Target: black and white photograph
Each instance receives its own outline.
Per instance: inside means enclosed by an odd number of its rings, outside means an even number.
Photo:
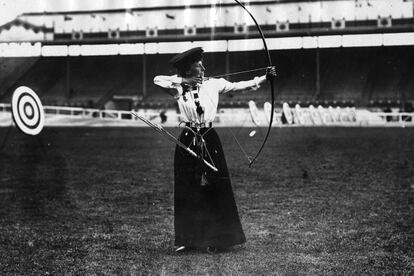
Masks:
[[[0,275],[410,275],[414,275],[414,0],[0,0]]]

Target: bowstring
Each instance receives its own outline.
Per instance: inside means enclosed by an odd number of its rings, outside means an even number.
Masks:
[[[252,156],[249,156],[242,146],[241,145],[241,144],[237,138],[233,133],[231,129],[230,130],[230,131],[237,144],[238,144],[241,150],[244,154],[248,160],[250,164],[252,160]],[[258,130],[259,136],[263,136],[263,133],[261,129],[263,127],[259,124],[255,124],[257,123],[253,120],[254,128]],[[245,115],[244,118],[244,120],[241,126],[243,126],[248,119],[249,117],[249,115]],[[249,112],[251,118],[252,116],[252,114],[250,109],[249,107]],[[237,136],[240,132],[241,128],[239,128],[237,132]]]
[[[272,124],[274,116],[274,84],[273,79],[270,80],[271,94],[271,100],[272,98],[271,107],[272,112],[271,114],[269,126],[264,139],[258,151],[252,159],[252,160],[249,165],[250,168],[259,156],[264,147],[266,142],[267,142],[270,132],[272,128]],[[246,11],[255,24],[258,31],[263,42],[264,49],[266,52],[269,66],[273,66],[270,54],[268,47],[266,43],[266,39],[260,26],[256,19],[246,6],[238,0],[233,0]]]
[[[233,138],[236,142],[236,143],[239,147],[242,152],[250,164],[251,161],[251,158],[247,153],[231,129],[231,127],[229,127],[230,132]],[[208,93],[206,96],[208,96],[207,97],[214,106],[214,103],[212,99]],[[244,119],[241,125],[242,126],[244,125],[247,119],[246,120],[246,116],[244,116]],[[240,128],[239,126],[238,133],[240,132]],[[257,68],[256,71],[258,71]],[[219,95],[220,97],[220,94]]]
[[[249,163],[251,162],[251,158],[244,149],[239,141],[231,129],[232,128],[229,128],[230,132],[232,135],[237,144],[242,152],[249,162]],[[244,122],[245,124],[246,119],[245,119],[242,124],[243,127]],[[239,127],[238,133],[240,132],[240,128]]]
[[[211,78],[220,78],[222,77],[235,75],[247,73],[251,72],[255,72],[263,70],[264,70],[268,67],[263,67],[261,68],[253,69],[249,70],[239,71],[231,73],[224,74],[220,75],[210,76],[211,77],[206,77],[207,80]]]
[[[225,76],[229,76],[259,71],[267,69],[267,67],[263,67],[259,68],[246,70],[236,72],[225,74],[207,77],[204,77],[203,80],[208,80],[212,78],[220,78]],[[232,136],[238,146],[250,164],[251,164],[252,160],[251,156],[248,155],[246,151],[241,144],[239,140],[234,134],[230,127],[229,129]],[[237,132],[239,135],[241,126],[243,126],[247,120],[245,116],[243,121]],[[208,94],[206,95],[210,102],[214,105],[214,103],[211,97]],[[213,161],[209,152],[207,148],[206,148],[208,156],[209,156],[210,160],[210,161],[214,162]],[[258,133],[262,134],[260,129]],[[189,147],[193,141],[191,141]],[[179,126],[182,123],[180,122]],[[189,129],[192,131],[190,128]]]

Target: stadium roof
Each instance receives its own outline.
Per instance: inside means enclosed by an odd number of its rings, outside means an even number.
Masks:
[[[229,0],[213,1],[209,0],[189,1],[170,1],[155,1],[150,4],[140,4],[139,7],[114,8],[84,9],[73,10],[69,11],[37,12],[27,12],[22,14],[22,16],[45,15],[56,15],[79,14],[102,13],[109,13],[132,12],[146,11],[157,10],[184,9],[195,8],[207,8],[213,5],[216,7],[224,7],[237,6],[238,4],[233,0]],[[313,2],[317,2],[340,1],[338,0],[258,0],[254,1],[241,1],[246,5],[265,5],[281,3],[292,3]],[[162,3],[155,6],[154,3]],[[186,2],[190,3],[192,4],[186,4]],[[349,0],[354,1],[356,0]]]
[[[29,30],[29,29],[34,31],[35,32],[48,30],[49,29],[44,26],[39,26],[28,22],[18,18],[15,19],[7,23],[0,26],[0,32],[2,32],[4,30],[8,30],[14,26],[21,26],[26,29]]]

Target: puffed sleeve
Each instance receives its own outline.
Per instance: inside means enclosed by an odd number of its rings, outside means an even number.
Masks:
[[[159,76],[155,76],[153,81],[154,83],[155,84],[161,87],[168,89],[174,89],[178,92],[176,96],[178,96],[182,94],[182,88],[181,84],[182,82],[182,78],[177,76],[177,75],[168,76],[164,75],[157,75]]]
[[[256,90],[261,87],[260,86],[260,82],[261,84],[267,78],[264,76],[260,77],[255,77],[253,80],[234,82],[230,82],[224,79],[225,78],[218,79],[219,92],[221,93],[225,93],[233,91],[235,92],[240,91]]]

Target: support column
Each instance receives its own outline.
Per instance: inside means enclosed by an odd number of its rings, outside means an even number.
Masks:
[[[225,56],[225,74],[229,74],[230,70],[230,58],[229,56],[230,54],[227,48]],[[228,79],[228,76],[226,76],[226,79]]]
[[[142,80],[142,97],[144,97],[145,98],[147,94],[147,86],[146,81],[147,73],[146,75],[147,70],[146,59],[146,54],[144,53],[142,57]],[[139,94],[138,97],[140,96]]]
[[[321,92],[320,89],[320,52],[319,48],[316,48],[316,67],[315,72],[316,76],[315,88],[315,94],[314,99],[317,100],[318,100]]]
[[[65,91],[65,95],[67,98],[70,97],[71,93],[71,88],[72,90],[71,83],[71,73],[70,58],[72,57],[67,56],[66,59],[66,76]]]

